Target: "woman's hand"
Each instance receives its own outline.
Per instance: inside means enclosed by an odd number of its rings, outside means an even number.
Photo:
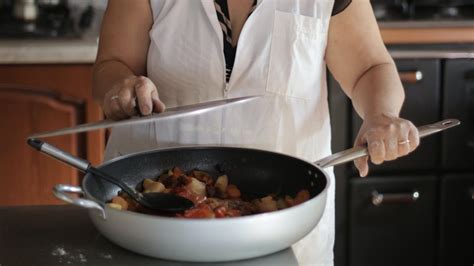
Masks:
[[[136,107],[137,104],[142,115],[149,115],[153,112],[163,112],[165,108],[164,103],[160,101],[156,87],[151,80],[143,76],[138,77],[136,76],[130,76],[117,83],[105,94],[102,105],[102,108],[107,118],[115,120],[125,119],[137,114]]]
[[[380,164],[385,161],[390,161],[406,155],[416,149],[419,144],[419,137],[417,129],[410,121],[393,116],[392,117],[384,115],[376,115],[366,117],[359,132],[354,145],[358,146],[367,144],[370,159],[373,164]],[[359,172],[361,177],[365,177],[368,173],[368,157],[363,157],[354,161],[354,163]]]

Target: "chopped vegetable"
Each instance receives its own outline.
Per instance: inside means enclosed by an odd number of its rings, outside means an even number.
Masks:
[[[259,213],[276,211],[294,206],[310,199],[310,194],[308,190],[304,189],[299,191],[294,198],[288,195],[282,197],[277,195],[272,194],[259,199],[249,200],[243,200],[241,191],[235,184],[231,184],[227,175],[221,175],[215,180],[206,172],[196,169],[187,173],[177,167],[173,168],[165,172],[155,179],[150,178],[144,179],[141,185],[143,188],[142,193],[150,193],[154,192],[171,193],[189,199],[194,203],[194,207],[183,212],[172,214],[172,216],[184,218],[218,218],[235,217]],[[156,213],[140,205],[123,192],[121,190],[107,205],[112,208],[120,210],[126,210],[151,214],[166,215],[164,214]]]

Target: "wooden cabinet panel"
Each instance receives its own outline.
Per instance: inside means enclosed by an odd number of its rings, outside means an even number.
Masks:
[[[57,129],[83,123],[97,121],[103,119],[103,114],[99,106],[93,101],[91,92],[92,70],[92,64],[69,64],[67,65],[0,65],[0,138],[2,142],[2,149],[0,153],[1,174],[0,179],[0,205],[23,205],[54,204],[61,203],[53,197],[51,191],[53,186],[59,183],[78,184],[80,175],[72,168],[46,156],[31,148],[26,143],[26,136],[41,131]],[[101,130],[81,134],[69,135],[44,139],[46,141],[63,149],[88,160],[94,164],[100,164],[103,158],[103,153],[105,145],[105,130]]]
[[[62,99],[51,93],[42,93],[26,89],[0,88],[0,125],[2,129],[0,156],[0,162],[2,166],[2,174],[0,190],[0,205],[47,204],[55,204],[60,202],[53,197],[51,192],[53,185],[60,183],[78,184],[78,172],[74,169],[45,156],[26,145],[27,136],[35,132],[76,125],[81,115],[83,105]],[[78,155],[78,137],[74,135],[68,135],[48,140],[53,144],[73,154]]]
[[[70,97],[84,102],[85,111],[84,116],[85,122],[91,122],[103,119],[103,114],[100,108],[93,100],[91,91],[92,85],[92,64],[86,64],[50,65],[37,64],[33,65],[0,65],[0,86],[25,87],[40,91],[53,91],[60,95]],[[86,133],[86,142],[85,146],[87,158],[92,164],[100,164],[103,158],[103,152],[105,145],[105,130],[101,130]]]

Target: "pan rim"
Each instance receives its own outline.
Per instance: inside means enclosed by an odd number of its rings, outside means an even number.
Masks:
[[[257,217],[264,218],[295,211],[311,204],[317,199],[320,200],[327,192],[331,182],[330,178],[324,169],[317,165],[307,160],[299,158],[295,156],[275,151],[255,148],[249,148],[241,146],[215,145],[187,145],[183,146],[179,146],[153,149],[144,151],[135,152],[116,157],[96,167],[101,168],[120,160],[149,153],[190,149],[207,149],[212,148],[237,149],[261,152],[273,154],[298,160],[318,169],[322,174],[326,181],[325,187],[315,196],[309,200],[300,204],[284,209],[271,212],[261,213],[244,216],[234,217],[218,218],[201,219],[203,218],[186,218],[170,217],[140,213],[126,210],[118,210],[111,208],[91,195],[85,187],[85,183],[91,174],[86,174],[82,181],[82,187],[87,198],[103,206],[105,211],[111,211],[117,213],[130,215],[147,219],[169,221],[176,221],[188,223],[220,223],[228,221],[240,221],[244,222],[249,219],[252,219]]]

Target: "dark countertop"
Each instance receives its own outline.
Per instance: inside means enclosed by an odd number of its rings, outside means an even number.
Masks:
[[[117,246],[101,236],[89,219],[87,211],[78,207],[67,205],[61,206],[37,206],[15,207],[0,207],[0,266],[25,266],[36,265],[40,266],[71,265],[92,265],[96,266],[105,265],[134,265],[138,266],[145,265],[191,265],[191,263],[175,262],[156,259],[137,254]],[[296,258],[291,248],[277,253],[254,259],[226,263],[204,264],[207,265],[297,265]]]

